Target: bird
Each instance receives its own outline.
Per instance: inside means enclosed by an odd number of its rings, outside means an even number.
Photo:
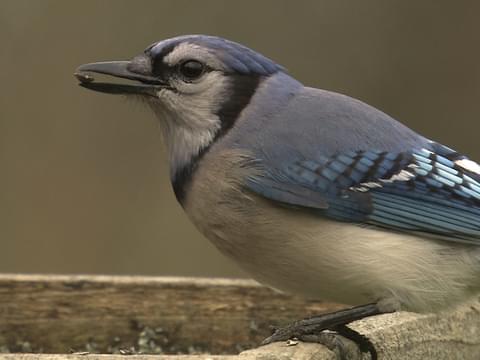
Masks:
[[[177,200],[196,227],[224,254],[261,283],[278,290],[312,299],[327,300],[352,306],[343,310],[298,321],[275,331],[264,343],[282,340],[328,329],[341,331],[350,322],[369,316],[402,310],[418,312],[438,312],[475,296],[480,291],[480,166],[463,154],[417,133],[378,109],[346,95],[306,86],[291,76],[285,68],[263,55],[239,43],[210,35],[183,35],[154,43],[130,60],[88,63],[77,68],[75,75],[82,87],[99,92],[125,95],[144,102],[157,117],[167,150],[171,184]],[[97,81],[98,73],[125,81]]]

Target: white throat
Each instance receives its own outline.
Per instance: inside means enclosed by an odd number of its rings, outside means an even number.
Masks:
[[[209,106],[200,106],[190,103],[186,104],[178,100],[178,95],[172,93],[164,94],[162,102],[156,101],[151,101],[150,105],[159,120],[165,143],[167,148],[171,179],[173,180],[177,172],[190,164],[195,157],[205,148],[209,146],[214,140],[215,136],[221,125],[220,120]],[[193,98],[191,102],[195,102]]]
[[[208,73],[199,81],[195,83],[186,83],[174,79],[175,92],[170,89],[162,89],[157,93],[158,99],[149,100],[149,104],[154,111],[160,123],[168,152],[171,180],[175,180],[175,175],[191,163],[199,153],[213,142],[217,133],[221,127],[221,120],[217,114],[222,104],[228,96],[231,85],[230,80],[220,72],[214,71]]]

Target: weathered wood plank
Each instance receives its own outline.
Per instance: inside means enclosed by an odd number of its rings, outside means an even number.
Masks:
[[[0,344],[11,351],[57,353],[67,353],[72,349],[76,351],[109,352],[132,348],[143,352],[194,353],[232,354],[256,346],[269,332],[270,324],[280,324],[312,314],[334,310],[338,305],[308,301],[278,293],[247,280],[183,278],[160,277],[72,276],[0,275]]]
[[[62,354],[0,354],[0,359],[3,360],[238,360],[238,355],[210,355],[206,356],[198,355],[129,355],[129,356],[114,354],[92,354],[84,355]]]
[[[154,342],[146,350],[159,350],[158,346],[172,353],[207,350],[219,354],[234,353],[240,350],[238,343],[244,347],[254,347],[268,331],[267,327],[274,319],[280,323],[318,312],[335,309],[338,305],[309,302],[277,293],[245,280],[226,280],[167,278],[66,276],[0,276],[0,344],[21,348],[22,342],[36,350],[66,353],[70,347],[78,351],[85,350],[85,344],[97,344],[96,348],[89,349],[103,351],[112,345],[112,339],[119,338],[114,344],[116,350],[133,346],[140,350],[139,340]],[[475,360],[480,359],[480,302],[477,300],[439,314],[422,315],[404,312],[373,317],[352,323],[351,327],[365,335],[374,343],[380,359],[400,360],[404,359]],[[130,359],[141,360],[284,360],[289,359],[312,360],[340,360],[340,355],[320,345],[299,343],[293,347],[283,343],[275,343],[267,346],[245,351],[238,355],[148,355],[0,354],[0,359],[13,360],[126,360]],[[369,360],[369,355],[362,355],[354,343],[343,339],[348,360]],[[159,326],[165,330],[151,337],[139,335],[140,323],[152,330]]]
[[[324,347],[316,344],[299,343],[298,346],[287,346],[283,343],[276,343],[261,348],[244,352],[239,355],[132,355],[128,356],[122,355],[107,355],[89,354],[85,355],[61,354],[0,354],[0,359],[5,360],[287,360],[291,359],[302,360],[337,360],[335,354]]]

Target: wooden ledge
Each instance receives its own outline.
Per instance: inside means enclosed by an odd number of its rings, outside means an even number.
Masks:
[[[248,280],[158,277],[16,275],[0,275],[0,351],[18,352],[14,354],[0,353],[0,359],[49,360],[72,359],[135,360],[160,359],[204,360],[208,359],[277,360],[291,359],[314,360],[328,360],[339,359],[339,355],[320,345],[299,343],[292,346],[282,343],[256,348],[260,341],[269,334],[269,325],[280,325],[299,318],[341,308],[338,304],[315,302],[275,292]],[[405,312],[378,316],[355,322],[350,326],[366,336],[375,344],[380,359],[455,359],[476,360],[480,358],[480,302],[472,302],[438,315],[422,315]],[[342,342],[350,360],[368,359],[369,355],[362,355],[355,344],[344,338]],[[95,352],[153,353],[162,355],[99,355]],[[35,352],[58,354],[36,354]]]

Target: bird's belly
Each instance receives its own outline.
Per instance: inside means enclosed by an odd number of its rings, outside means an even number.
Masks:
[[[214,226],[202,229],[205,236],[225,255],[232,259],[243,269],[259,282],[279,290],[309,298],[332,301],[349,304],[360,304],[375,301],[378,297],[367,283],[361,284],[348,272],[360,270],[349,268],[342,260],[342,256],[336,248],[327,240],[329,231],[324,228],[322,233],[317,233],[316,236],[307,233],[304,228],[300,229],[302,221],[299,217],[294,224],[290,221],[265,223],[252,223],[237,216],[236,223],[226,226]],[[321,220],[316,225],[320,226]]]
[[[474,284],[478,284],[478,267],[466,249],[412,236],[366,228],[305,215],[298,210],[274,209],[264,212],[255,210],[256,216],[229,216],[217,217],[216,222],[194,221],[201,230],[216,246],[220,251],[235,261],[256,280],[279,290],[310,298],[354,305],[382,300],[392,301],[400,307],[417,311],[426,311],[447,306],[468,297]],[[279,216],[278,211],[289,213]],[[210,216],[205,210],[203,216]]]
[[[348,270],[335,265],[335,256],[331,257],[326,253],[307,253],[310,244],[305,244],[305,249],[293,248],[284,244],[281,250],[277,248],[264,251],[256,251],[254,256],[259,259],[243,258],[231,256],[238,264],[256,280],[268,286],[281,291],[311,299],[354,305],[358,305],[373,302],[381,298],[373,284],[362,284],[348,276]],[[301,246],[298,241],[291,239]],[[258,240],[265,241],[264,238]]]

